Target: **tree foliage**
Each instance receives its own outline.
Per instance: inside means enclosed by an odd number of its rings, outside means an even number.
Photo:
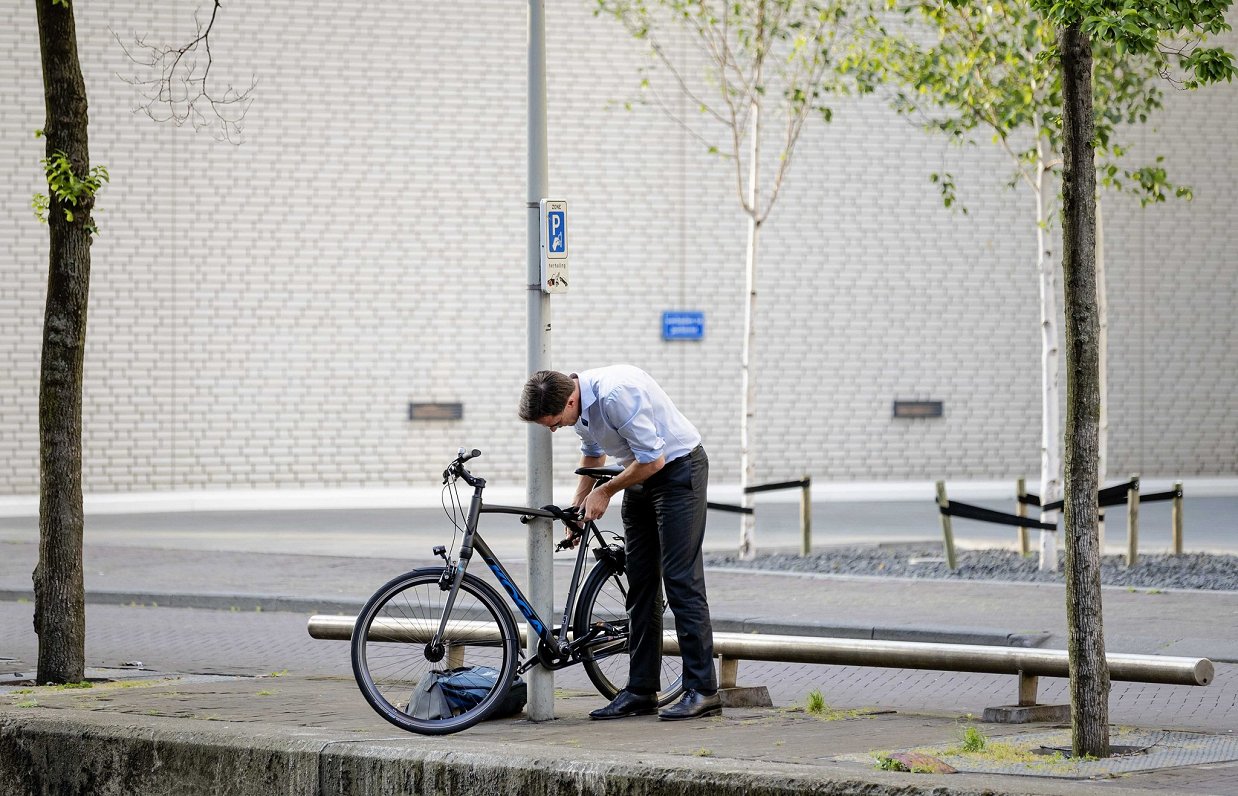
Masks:
[[[1014,169],[1010,184],[1024,183],[1035,189],[1034,172],[1039,158],[1054,177],[1060,176],[1062,95],[1060,74],[1052,57],[1056,50],[1056,27],[1027,0],[1010,0],[981,4],[952,0],[886,1],[886,15],[870,17],[870,45],[852,56],[850,66],[863,80],[888,91],[895,110],[960,144],[996,143],[1010,156]],[[1135,194],[1143,204],[1162,201],[1171,195],[1190,199],[1191,189],[1171,183],[1159,157],[1144,165],[1129,165],[1130,148],[1121,143],[1123,128],[1146,122],[1163,104],[1162,76],[1165,66],[1161,57],[1110,42],[1093,46],[1095,131],[1101,181],[1112,188]],[[932,174],[947,207],[960,207],[951,174]]]
[[[1233,0],[1032,0],[1033,5],[1053,25],[1063,28],[1077,25],[1090,40],[1095,57],[1098,48],[1112,46],[1119,56],[1128,54],[1149,57],[1165,79],[1188,90],[1212,83],[1232,81],[1235,75],[1233,55],[1221,47],[1205,46],[1209,39],[1232,29],[1224,18]]]

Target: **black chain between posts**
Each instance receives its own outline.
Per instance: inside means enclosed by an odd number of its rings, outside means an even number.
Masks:
[[[775,482],[747,487],[743,490],[745,494],[751,494],[786,489],[807,487],[811,485],[811,478],[807,477],[802,479],[791,481]],[[755,513],[755,508],[712,502],[707,502],[707,509],[751,515]]]
[[[1129,491],[1138,484],[1137,480],[1132,481],[1103,489],[1098,492],[1098,506],[1102,508],[1126,503]],[[1182,490],[1173,489],[1165,492],[1141,494],[1139,498],[1140,503],[1164,501],[1183,497]],[[1039,496],[1029,493],[1017,497],[1020,503],[1037,507],[1041,506]],[[1041,508],[1045,511],[1051,511],[1063,509],[1064,501],[1060,499]]]
[[[1047,523],[1016,515],[999,512],[970,504],[953,501],[947,501],[946,505],[939,505],[939,512],[945,515],[971,519],[985,522],[1008,525],[1017,527],[1034,528],[1053,531],[1057,530],[1056,524]]]

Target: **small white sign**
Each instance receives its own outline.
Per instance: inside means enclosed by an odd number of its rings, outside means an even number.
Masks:
[[[543,199],[540,202],[541,218],[541,290],[547,293],[565,293],[568,286],[568,270],[567,203],[563,201]]]

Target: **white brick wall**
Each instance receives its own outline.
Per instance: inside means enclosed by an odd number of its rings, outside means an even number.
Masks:
[[[134,116],[132,90],[112,75],[130,72],[108,29],[169,40],[189,32],[194,2],[78,4],[78,30],[90,99],[92,154],[114,177],[100,198],[102,234],[94,245],[84,421],[87,491],[429,484],[458,445],[481,447],[491,484],[522,483],[525,428],[514,415],[525,366],[525,5],[475,2],[441,12],[428,5],[230,3],[215,37],[216,73],[240,85],[260,79],[240,148]],[[1039,341],[1033,203],[1025,189],[1007,190],[1005,157],[991,149],[955,150],[905,124],[873,100],[839,107],[833,125],[808,128],[780,204],[763,231],[759,314],[759,479],[809,472],[822,479],[1036,478],[1039,441]],[[654,372],[703,430],[718,480],[736,480],[745,229],[728,169],[655,111],[614,107],[635,91],[641,50],[585,2],[551,0],[548,8],[551,193],[572,202],[572,291],[553,300],[553,362],[564,370],[627,360]],[[1142,210],[1126,199],[1105,202],[1111,309],[1112,474],[1238,475],[1238,225],[1234,224],[1238,169],[1238,86],[1171,96],[1156,126],[1135,133],[1136,156],[1164,155],[1172,179],[1194,186],[1197,200]],[[11,3],[0,9],[0,179],[0,457],[0,496],[37,491],[37,377],[46,272],[46,230],[31,218],[28,197],[40,187],[42,100],[34,13]],[[705,310],[708,333],[700,343],[662,342],[659,313],[667,309]],[[408,422],[409,401],[461,401],[463,421]],[[943,399],[944,420],[891,420],[894,399]],[[927,174],[954,171],[969,215],[944,212]],[[575,460],[570,434],[555,435],[559,469]]]

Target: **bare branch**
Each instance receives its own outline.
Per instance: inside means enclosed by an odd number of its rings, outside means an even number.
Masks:
[[[723,124],[728,124],[727,120],[707,103],[693,92],[688,86],[680,71],[666,54],[661,45],[650,34],[649,39],[651,49],[678,84],[683,94],[693,103],[717,121]]]
[[[154,45],[135,35],[132,47],[126,46],[117,34],[113,34],[130,61],[145,71],[145,75],[120,78],[136,88],[143,99],[135,109],[157,122],[173,122],[177,127],[189,122],[195,130],[210,128],[215,139],[240,143],[241,124],[252,101],[257,82],[254,78],[247,89],[240,91],[228,84],[221,90],[210,80],[213,61],[210,44],[210,37],[221,6],[220,0],[214,0],[210,20],[204,26],[195,10],[196,36],[184,46]]]
[[[725,158],[733,157],[722,151],[718,146],[707,139],[694,128],[688,121],[673,110],[651,82],[648,89],[654,100],[653,104],[665,115],[679,126],[692,138],[702,145],[711,153],[719,154]],[[711,110],[709,112],[725,124],[725,121]]]
[[[792,156],[801,133],[804,123],[815,107],[807,97],[797,105],[788,105],[787,126],[780,161],[764,211],[757,222],[762,224],[772,210],[778,198],[791,162]],[[797,62],[787,85],[793,89],[798,86],[809,86],[815,91],[824,85],[824,78],[829,66],[828,62],[815,53],[811,61],[812,67],[801,73],[803,61]],[[827,21],[822,19],[808,41],[817,42],[824,40],[828,26]]]

